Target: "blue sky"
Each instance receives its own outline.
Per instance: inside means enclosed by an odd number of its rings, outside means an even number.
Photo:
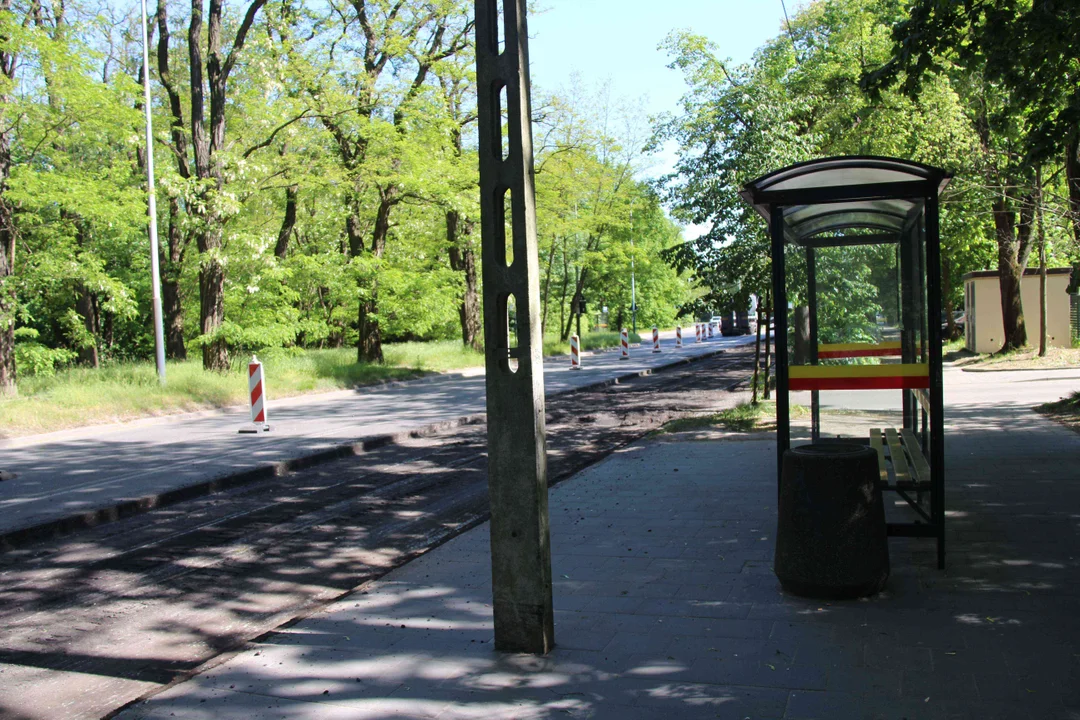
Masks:
[[[687,29],[705,36],[717,45],[720,55],[738,63],[748,61],[755,50],[783,30],[784,15],[781,0],[634,0],[538,0],[538,10],[529,16],[531,78],[535,87],[552,92],[567,86],[575,73],[587,87],[610,82],[612,97],[641,102],[648,115],[678,111],[678,100],[686,89],[679,73],[667,68],[668,54],[657,49],[664,37],[674,29]],[[644,176],[655,176],[668,170],[674,162],[673,147],[653,157]],[[687,227],[686,237],[698,236],[705,228]],[[787,0],[788,13],[795,13],[799,0]]]
[[[611,81],[614,95],[632,99],[646,98],[647,112],[675,111],[684,87],[678,72],[667,69],[668,55],[656,48],[671,30],[685,28],[709,38],[718,46],[720,55],[738,62],[748,61],[754,50],[783,30],[783,12],[780,0],[669,0],[662,2],[639,0],[538,0],[539,9],[529,17],[531,71],[534,84],[546,90],[556,90],[567,83],[572,73],[577,72],[585,83],[592,85],[605,81]],[[798,0],[787,0],[788,12],[794,12]]]

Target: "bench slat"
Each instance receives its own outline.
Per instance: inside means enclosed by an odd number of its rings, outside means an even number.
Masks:
[[[911,467],[913,474],[913,479],[919,483],[929,483],[931,479],[930,467],[922,452],[921,445],[913,431],[909,429],[904,429],[901,434],[906,448],[911,461]]]
[[[908,464],[898,433],[894,428],[886,428],[884,432],[889,448],[891,460],[897,484],[906,483],[910,482],[910,476]]]
[[[884,449],[882,442],[882,431],[878,428],[870,428],[870,446],[877,452],[880,477],[880,482],[887,485],[889,480]]]

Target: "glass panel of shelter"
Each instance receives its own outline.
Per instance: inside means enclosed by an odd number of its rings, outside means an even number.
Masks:
[[[930,435],[929,301],[926,274],[925,220],[920,206],[915,217],[899,233],[880,226],[824,232],[785,245],[788,334],[789,427],[791,445],[850,438],[865,444],[874,432],[887,448],[893,429],[910,432],[920,441],[917,449],[927,461]],[[889,514],[893,520],[929,522],[926,488],[913,482],[892,505]],[[893,483],[899,482],[893,460]]]

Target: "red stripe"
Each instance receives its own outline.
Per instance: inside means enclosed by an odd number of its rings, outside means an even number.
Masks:
[[[249,377],[253,376],[257,371],[260,365],[261,364],[255,363],[249,363]]]
[[[888,348],[884,349],[876,349],[853,350],[819,351],[817,356],[821,359],[834,358],[843,358],[866,357],[902,355],[900,348],[892,349]]]
[[[929,378],[925,376],[886,376],[884,377],[859,377],[793,378],[789,379],[789,387],[790,391],[825,390],[861,390],[884,389],[916,389],[929,387]]]
[[[265,422],[265,411],[261,410],[254,420],[255,423],[260,423]]]
[[[251,402],[253,405],[262,395],[262,385],[260,381],[251,392]]]

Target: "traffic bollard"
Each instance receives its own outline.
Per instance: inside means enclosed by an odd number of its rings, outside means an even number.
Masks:
[[[250,412],[251,424],[240,428],[239,433],[257,433],[261,431],[269,431],[270,427],[267,423],[267,414],[265,404],[265,388],[262,364],[254,354],[248,366],[249,377]]]

